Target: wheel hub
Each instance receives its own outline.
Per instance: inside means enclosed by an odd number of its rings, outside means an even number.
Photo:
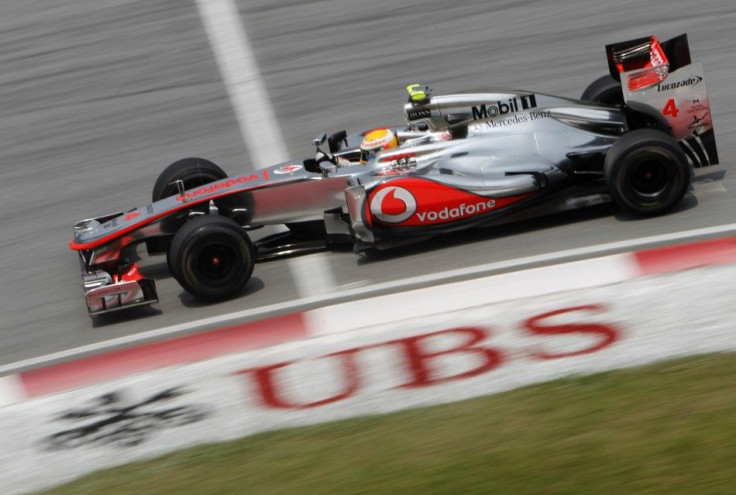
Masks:
[[[233,267],[236,254],[232,249],[227,246],[215,244],[207,246],[199,253],[196,265],[197,271],[202,277],[212,281],[227,276]]]
[[[632,176],[632,184],[635,190],[640,194],[646,196],[655,196],[659,194],[666,188],[668,181],[667,172],[663,164],[655,160],[649,160],[638,165]]]

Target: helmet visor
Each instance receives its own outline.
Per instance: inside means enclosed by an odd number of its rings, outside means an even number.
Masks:
[[[374,158],[376,155],[377,150],[365,150],[361,149],[360,152],[360,163],[366,163]]]

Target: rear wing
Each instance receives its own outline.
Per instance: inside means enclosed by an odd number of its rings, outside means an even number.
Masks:
[[[692,62],[686,33],[661,43],[655,36],[606,45],[610,74],[621,83],[624,101],[644,103],[660,111],[671,127],[674,135],[693,166],[702,167],[719,163],[711,113],[702,64]]]

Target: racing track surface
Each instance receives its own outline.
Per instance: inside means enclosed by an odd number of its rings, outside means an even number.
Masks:
[[[191,300],[164,271],[165,262],[156,261],[147,268],[157,279],[161,304],[135,318],[114,316],[92,325],[83,303],[76,255],[67,249],[74,220],[146,204],[156,175],[169,163],[183,156],[206,156],[234,174],[256,165],[250,162],[193,0],[79,0],[61,3],[50,0],[4,0],[0,6],[0,138],[3,154],[0,188],[0,364],[187,321],[298,298],[286,260],[259,264],[242,298],[204,307]],[[377,261],[363,262],[350,252],[329,253],[327,260],[339,285],[353,286],[607,242],[731,223],[736,206],[734,173],[723,173],[736,164],[736,104],[733,99],[736,8],[731,0],[700,3],[683,0],[598,2],[567,0],[550,3],[523,1],[412,2],[340,0],[314,1],[239,0],[240,11],[292,155],[310,156],[310,139],[319,132],[401,122],[405,85],[415,81],[431,85],[437,93],[496,86],[517,87],[577,98],[587,84],[607,70],[603,45],[653,33],[664,39],[687,31],[694,60],[704,62],[722,165],[708,170],[695,184],[695,192],[675,214],[652,220],[637,220],[611,215],[608,206],[491,231],[464,234],[384,255]]]

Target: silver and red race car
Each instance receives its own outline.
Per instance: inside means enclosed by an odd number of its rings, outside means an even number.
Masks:
[[[487,226],[608,201],[633,214],[644,216],[664,214],[679,202],[689,189],[693,168],[716,164],[718,159],[702,65],[691,63],[686,34],[661,43],[654,36],[606,46],[611,73],[593,82],[578,100],[519,90],[491,90],[487,92],[433,95],[427,86],[411,85],[404,109],[407,125],[390,127],[399,145],[377,153],[362,164],[360,143],[369,130],[348,136],[345,131],[315,139],[316,157],[286,162],[232,177],[215,164],[202,158],[186,158],[167,167],[155,181],[151,202],[135,209],[76,222],[70,248],[79,254],[86,302],[90,315],[157,302],[154,280],[146,278],[130,259],[137,244],[145,243],[149,255],[165,254],[172,276],[192,295],[213,301],[236,296],[250,278],[256,261],[346,242],[358,252],[382,248],[474,226]],[[248,231],[267,225],[285,225],[289,231],[252,242]]]

